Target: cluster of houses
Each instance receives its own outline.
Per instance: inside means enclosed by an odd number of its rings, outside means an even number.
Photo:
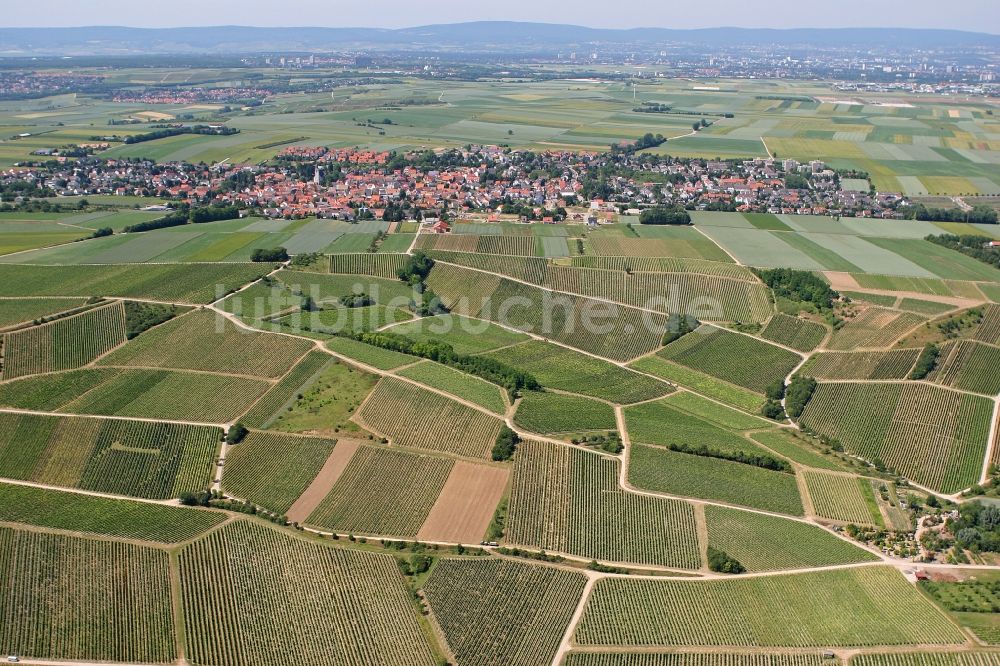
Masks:
[[[635,212],[652,205],[677,205],[685,208],[803,214],[897,217],[896,207],[905,200],[898,194],[861,192],[839,188],[839,176],[820,162],[803,163],[765,158],[729,162],[692,159],[554,151],[541,153],[515,151],[494,146],[472,147],[450,153],[438,163],[426,161],[426,154],[401,156],[382,151],[293,146],[283,149],[271,164],[223,164],[210,167],[180,163],[158,164],[150,161],[102,159],[98,156],[35,167],[17,167],[0,172],[0,181],[29,180],[60,195],[103,194],[157,196],[197,203],[220,202],[252,208],[269,217],[380,218],[388,215],[425,218],[442,216],[484,215],[494,217],[503,211],[542,221],[555,221],[572,205],[574,218],[593,223],[613,220],[616,213]],[[336,178],[324,177],[336,165]],[[796,187],[790,187],[791,173],[796,175]]]

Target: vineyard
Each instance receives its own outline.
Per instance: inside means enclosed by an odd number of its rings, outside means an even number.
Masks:
[[[515,256],[530,257],[534,255],[536,251],[535,239],[531,237],[519,236],[483,235],[478,238],[475,251],[480,254],[506,255]]]
[[[826,337],[827,330],[823,325],[807,320],[777,312],[760,333],[763,338],[803,352],[811,351],[820,345]]]
[[[223,478],[223,487],[229,493],[280,514],[284,514],[312,482],[332,452],[336,442],[331,440],[255,431],[251,431],[244,439],[228,451]]]
[[[834,471],[850,471],[844,465],[830,455],[824,455],[820,450],[825,447],[816,439],[807,440],[806,436],[796,431],[788,430],[776,430],[754,433],[751,437],[757,442],[780,455],[804,466],[818,469]]]
[[[694,273],[742,280],[750,282],[758,282],[756,276],[747,268],[738,264],[690,258],[654,257],[588,256],[573,257],[570,261],[570,265],[578,268],[599,269],[634,273],[638,272],[661,273]]]
[[[325,346],[330,350],[338,354],[366,365],[382,370],[391,370],[406,365],[418,362],[419,358],[402,353],[374,346],[348,338],[336,337],[325,341]]]
[[[637,488],[681,496],[712,500],[791,515],[800,516],[804,511],[794,474],[775,471],[751,465],[710,457],[677,452],[665,448],[637,445],[632,448],[628,472],[629,482]]]
[[[173,615],[171,610],[167,552],[123,543],[0,528],[0,578],[6,582],[0,590],[0,644],[7,653],[29,658],[95,661],[168,662],[176,658]]]
[[[0,414],[0,477],[152,499],[166,499],[179,496],[183,492],[204,489],[211,480],[211,462],[217,451],[222,429],[161,423],[15,414]]]
[[[879,460],[905,477],[941,492],[954,493],[978,482],[984,458],[993,404],[985,398],[959,393],[923,384],[821,384],[817,388],[800,419],[804,427],[837,440],[850,452],[870,461]]]
[[[683,501],[649,497],[623,491],[616,481],[619,461],[584,450],[526,440],[520,444],[515,460],[507,526],[507,541],[512,544],[535,547],[609,561],[648,564],[694,569],[701,566],[693,506]]]
[[[320,666],[359,666],[375,663],[390,666],[432,666],[436,663],[428,642],[417,621],[417,614],[392,556],[338,548],[313,541],[308,541],[241,519],[184,548],[178,556],[188,659],[193,663],[223,666],[277,665],[291,663],[308,663]]]
[[[768,386],[784,379],[801,360],[798,355],[752,337],[709,326],[703,326],[692,333],[682,337],[656,353],[660,357],[758,393],[763,393]]]
[[[405,254],[380,253],[376,254],[366,253],[356,253],[352,254],[336,254],[328,256],[329,262],[328,269],[331,274],[362,275],[390,279],[396,279],[399,271],[405,265],[408,258]]]
[[[394,378],[383,377],[356,416],[364,425],[389,438],[394,445],[447,452],[469,457],[487,457],[500,431],[501,421],[460,403]]]
[[[921,652],[912,653],[860,654],[850,659],[850,666],[1000,666],[1000,652],[941,652],[937,653]]]
[[[946,355],[943,347],[938,366],[933,375],[933,381],[940,384],[978,393],[993,395],[1000,393],[1000,347],[967,340],[957,340],[950,347]]]
[[[691,273],[633,273],[566,267],[553,265],[548,268],[545,286],[553,289],[617,302],[661,312],[691,314],[708,321],[764,322],[773,312],[769,290],[762,284],[757,282]]]
[[[486,352],[528,340],[528,336],[521,333],[510,331],[490,322],[470,319],[459,315],[445,314],[420,319],[393,327],[390,331],[397,335],[402,335],[417,341],[435,341],[447,343],[459,354],[476,354]]]
[[[817,516],[831,520],[863,526],[884,527],[884,521],[878,508],[870,482],[865,478],[807,470],[802,473]]]
[[[266,392],[240,420],[245,426],[251,428],[266,428],[271,426],[277,416],[291,405],[297,395],[302,393],[308,386],[334,360],[327,354],[316,350],[307,354],[288,374]]]
[[[87,393],[61,407],[60,411],[72,413],[192,421],[202,423],[225,423],[232,422],[262,396],[272,386],[266,381],[235,376],[161,370],[123,370],[92,389]]]
[[[816,526],[762,514],[715,506],[705,506],[709,545],[736,558],[749,572],[817,567],[878,560],[876,556]]]
[[[391,303],[398,307],[406,307],[414,297],[413,288],[399,280],[395,273],[384,279],[363,274],[322,274],[284,269],[273,276],[292,292],[312,297],[315,302],[323,304],[329,301],[338,301],[342,297],[357,293],[364,293],[369,296],[377,303],[385,305]],[[386,256],[369,254],[363,256]],[[406,255],[395,255],[402,257]]]
[[[617,427],[613,408],[607,404],[583,397],[556,393],[531,391],[525,393],[514,416],[515,423],[522,428],[539,434],[563,433],[604,430],[613,430]]]
[[[559,390],[569,391],[618,403],[627,404],[652,399],[669,393],[674,389],[665,383],[599,359],[566,348],[540,341],[531,341],[494,352],[487,355],[504,363],[531,373],[544,386]]]
[[[16,325],[29,323],[83,306],[85,299],[59,298],[13,298],[11,299],[0,299],[0,329],[11,327]]]
[[[0,521],[115,537],[171,544],[190,539],[223,522],[227,516],[221,512],[188,510],[148,503],[89,496],[25,486],[0,483]]]
[[[907,644],[960,644],[966,640],[964,634],[896,571],[889,567],[865,567],[803,574],[716,581],[609,579],[598,581],[576,633],[577,642],[584,645],[802,647],[839,646],[883,646]]]
[[[672,233],[675,237],[669,238],[650,237],[636,238],[612,233],[598,234],[591,234],[589,240],[593,254],[604,256],[641,257],[672,257],[702,259],[723,262],[731,260],[719,247],[691,228],[672,228],[664,230],[657,228],[656,232]]]
[[[690,653],[597,653],[571,652],[565,662],[565,666],[823,666],[824,662],[819,653],[805,654],[784,654]]]
[[[835,332],[828,343],[829,349],[837,351],[846,351],[865,348],[884,348],[890,346],[899,338],[925,321],[923,317],[915,314],[877,307],[869,307],[853,318],[848,320],[843,327]]]
[[[667,360],[655,354],[640,359],[632,363],[630,367],[696,391],[700,394],[751,413],[758,413],[765,401],[765,396],[761,394]]]
[[[898,380],[907,379],[920,353],[920,349],[893,349],[885,351],[850,352],[825,352],[815,355],[803,369],[802,373],[819,379],[846,380],[854,379],[861,380]]]
[[[142,264],[51,266],[29,265],[0,265],[0,297],[21,296],[77,296],[87,298],[97,294],[109,297],[130,297],[184,303],[209,303],[270,272],[273,267],[269,264]]]
[[[625,306],[606,304],[578,296],[555,293],[506,279],[447,265],[437,265],[431,273],[427,283],[450,309],[460,314],[496,321],[507,326],[542,335],[572,347],[618,361],[628,360],[657,349],[666,326],[668,317]],[[594,323],[601,327],[601,333],[596,332]]]
[[[713,450],[726,453],[743,452],[762,455],[768,452],[733,430],[760,428],[767,424],[733,411],[734,416],[722,411],[727,408],[718,407],[714,410],[707,406],[715,404],[686,392],[674,395],[663,400],[627,407],[624,411],[626,426],[633,442],[662,446],[704,445]],[[688,399],[681,396],[693,396]]]
[[[977,328],[974,337],[978,341],[990,344],[1000,344],[1000,305],[995,304],[991,304],[983,308],[983,313],[982,320]]]
[[[548,266],[548,261],[544,258],[478,254],[466,252],[457,252],[434,250],[427,253],[436,260],[480,270],[495,274],[500,274],[537,285],[543,284]]]
[[[80,368],[126,341],[125,312],[122,302],[116,302],[109,305],[93,309],[80,314],[49,323],[4,334],[2,339],[3,361],[1,378],[10,379],[35,374]]]
[[[423,590],[458,662],[466,666],[533,666],[550,664],[584,589],[585,579],[580,573],[493,558],[471,560],[445,559],[438,563]]]
[[[507,408],[504,392],[499,386],[443,365],[429,361],[425,361],[400,371],[400,375],[474,403],[499,415],[503,415]]]
[[[312,346],[309,341],[266,333],[246,331],[219,315],[210,311],[200,310],[174,319],[146,332],[103,359],[100,365],[223,372],[256,377],[274,379],[283,376],[298,359],[305,355]]]
[[[453,460],[375,446],[361,446],[356,451],[332,490],[306,520],[309,524],[341,532],[415,537],[445,484],[454,464]]]

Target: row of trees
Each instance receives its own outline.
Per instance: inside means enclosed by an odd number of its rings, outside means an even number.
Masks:
[[[945,235],[928,235],[925,239],[930,242],[946,247],[993,266],[1000,268],[1000,249],[991,245],[989,240],[980,236],[943,234]]]

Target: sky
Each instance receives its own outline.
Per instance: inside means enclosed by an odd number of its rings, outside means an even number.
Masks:
[[[889,27],[950,28],[1000,34],[1000,0],[838,0],[834,2],[814,2],[799,0],[713,0],[707,3],[694,0],[568,0],[541,2],[537,0],[505,0],[498,2],[459,0],[379,0],[364,2],[336,0],[210,0],[173,0],[161,3],[123,0],[7,0],[0,16],[0,27],[53,27],[103,25],[161,27],[232,25],[278,26],[369,27],[395,28],[479,20],[506,20],[563,23],[612,28],[647,27],[688,28],[728,26],[788,28],[799,27]]]

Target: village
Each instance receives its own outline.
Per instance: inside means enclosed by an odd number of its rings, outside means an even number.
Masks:
[[[566,219],[594,224],[614,221],[619,214],[639,214],[644,207],[665,205],[701,210],[889,218],[905,218],[907,199],[899,193],[882,193],[847,183],[867,184],[862,174],[840,174],[817,160],[804,165],[793,159],[760,158],[740,161],[685,159],[626,151],[602,153],[516,151],[498,146],[469,146],[460,150],[442,150],[399,154],[374,150],[294,146],[285,148],[270,163],[201,165],[101,158],[99,154],[78,159],[57,156],[45,162],[29,163],[0,171],[0,185],[30,184],[53,196],[120,195],[159,197],[194,204],[219,203],[250,209],[271,218],[385,219],[392,221],[407,219],[482,217],[496,221],[502,215],[526,221],[554,222]],[[3,203],[19,203],[8,195]]]

